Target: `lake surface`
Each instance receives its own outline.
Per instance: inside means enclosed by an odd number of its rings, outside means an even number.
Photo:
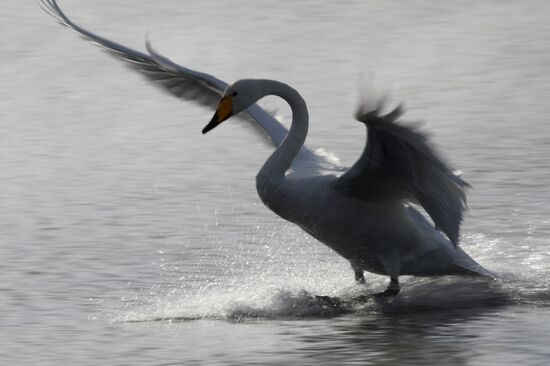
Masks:
[[[139,76],[58,25],[34,2],[10,2],[2,6],[0,117],[0,364],[5,365],[337,365],[349,364],[546,365],[550,362],[550,33],[550,4],[544,1],[505,2],[371,1],[322,2],[188,1],[61,1],[60,5],[75,22],[106,37],[143,51],[147,31],[158,51],[186,66],[210,73],[229,82],[242,78],[270,78],[287,82],[300,91],[308,103],[311,120],[308,146],[327,148],[349,166],[359,155],[364,143],[364,127],[351,118],[363,82],[407,105],[406,121],[424,121],[436,147],[470,182],[469,207],[462,229],[462,248],[501,278],[495,283],[451,277],[424,279],[402,277],[402,293],[392,300],[325,308],[312,299],[312,294],[349,297],[383,290],[388,279],[367,274],[367,285],[355,285],[347,262],[292,225],[279,218],[262,205],[255,191],[255,174],[272,150],[246,124],[229,122],[205,137],[200,133],[213,111],[163,94]],[[273,97],[262,102],[289,121],[289,109]]]

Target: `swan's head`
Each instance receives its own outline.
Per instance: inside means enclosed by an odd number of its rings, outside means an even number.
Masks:
[[[232,116],[237,114],[246,109],[260,99],[263,95],[260,89],[258,80],[247,79],[245,80],[240,80],[227,87],[210,122],[205,126],[202,132],[204,134],[211,130]]]

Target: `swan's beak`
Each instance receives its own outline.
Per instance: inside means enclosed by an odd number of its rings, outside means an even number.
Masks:
[[[233,111],[233,107],[232,96],[230,95],[224,97],[221,99],[214,115],[209,123],[202,129],[202,134],[204,134],[211,130],[227,119],[231,116]]]

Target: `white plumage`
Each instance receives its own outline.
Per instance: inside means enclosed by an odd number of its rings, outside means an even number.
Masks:
[[[394,295],[399,292],[398,275],[430,276],[437,275],[492,275],[458,247],[459,228],[466,202],[465,191],[467,184],[443,163],[428,144],[424,135],[412,128],[396,123],[403,112],[400,107],[382,116],[380,106],[373,108],[360,107],[355,118],[367,125],[368,141],[361,157],[349,170],[325,154],[317,154],[303,146],[307,134],[309,121],[306,103],[295,89],[279,81],[244,79],[230,85],[210,75],[180,66],[154,51],[147,41],[148,54],[138,52],[101,37],[74,24],[62,11],[54,0],[42,0],[43,8],[63,25],[117,57],[175,96],[196,101],[216,109],[215,115],[202,132],[205,133],[233,115],[244,112],[253,125],[259,128],[277,148],[264,164],[256,178],[258,194],[267,207],[283,218],[294,223],[347,259],[354,269],[357,281],[364,281],[362,272],[367,271],[390,276],[391,282],[385,294]],[[293,115],[289,131],[255,103],[266,95],[275,95],[282,98],[290,105]],[[408,202],[419,203],[432,219],[434,226]]]

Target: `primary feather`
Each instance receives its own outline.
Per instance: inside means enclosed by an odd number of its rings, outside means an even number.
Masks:
[[[228,83],[208,74],[179,65],[154,50],[149,40],[145,43],[148,54],[140,52],[105,38],[83,28],[69,19],[59,6],[56,0],[41,0],[41,8],[63,26],[71,30],[84,39],[99,47],[112,56],[122,61],[129,67],[138,72],[163,90],[179,98],[196,102],[213,110],[227,87]],[[275,146],[279,146],[287,133],[287,129],[272,116],[255,103],[245,111],[248,120],[255,129],[271,143]],[[315,172],[321,170],[334,169],[338,168],[336,164],[322,155],[316,154],[307,147],[303,147],[292,166],[302,171]]]
[[[396,122],[403,112],[403,107],[399,106],[388,114],[380,115],[380,107],[373,110],[365,110],[360,106],[356,115],[357,120],[364,123],[368,130],[367,143],[362,154],[356,163],[338,179],[336,186],[348,195],[365,200],[393,200],[404,199],[419,202],[430,216],[438,229],[442,230],[456,247],[459,237],[459,228],[466,205],[465,189],[469,185],[459,177],[446,165],[429,144],[426,136],[412,127],[404,126]]]

